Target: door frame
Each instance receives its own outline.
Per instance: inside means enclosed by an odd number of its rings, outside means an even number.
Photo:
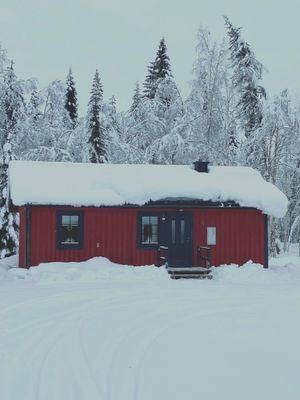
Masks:
[[[190,230],[190,243],[188,244],[190,248],[190,252],[189,256],[190,260],[188,260],[191,267],[195,266],[194,265],[194,229],[193,212],[189,211],[175,211],[171,210],[173,211],[167,211],[163,213],[165,218],[166,218],[165,221],[162,221],[161,234],[161,245],[164,245],[168,247],[167,256],[167,261],[169,264],[169,252],[171,251],[170,247],[170,243],[171,239],[168,235],[168,224],[171,224],[172,217],[177,217],[176,218],[180,219],[181,215],[183,217],[187,217],[189,218]]]

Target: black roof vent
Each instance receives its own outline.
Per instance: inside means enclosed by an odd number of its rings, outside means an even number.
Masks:
[[[199,160],[193,163],[194,165],[194,169],[198,172],[204,173],[208,173],[208,167],[209,161],[205,161]]]

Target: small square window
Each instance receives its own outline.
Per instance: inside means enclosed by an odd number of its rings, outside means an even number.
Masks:
[[[59,211],[57,219],[57,242],[58,248],[63,249],[78,249],[82,248],[83,240],[83,217],[81,212]]]

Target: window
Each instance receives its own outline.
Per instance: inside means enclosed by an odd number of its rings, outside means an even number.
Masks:
[[[82,212],[62,211],[57,212],[57,242],[58,248],[63,249],[81,249],[83,244],[83,217]]]
[[[207,227],[207,245],[216,245],[216,227]]]
[[[186,243],[185,242],[185,220],[181,220],[181,223],[180,228],[181,226],[180,235],[181,240],[180,238],[181,245],[182,244]]]
[[[159,239],[158,237],[159,233],[159,228],[158,224],[159,218],[157,214],[139,214],[138,221],[138,243],[139,247],[147,249],[152,248],[157,248],[158,243]]]
[[[148,243],[153,244],[157,244],[158,242],[158,217],[156,216],[142,216],[142,243],[144,244]]]
[[[171,234],[172,244],[175,244],[176,242],[176,220],[172,219],[171,224]]]
[[[79,244],[79,216],[77,215],[62,215],[61,220],[61,243],[64,244]]]

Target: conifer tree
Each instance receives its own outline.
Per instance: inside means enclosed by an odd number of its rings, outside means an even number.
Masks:
[[[237,105],[238,111],[238,117],[241,121],[241,125],[247,138],[260,126],[263,118],[262,103],[262,99],[266,98],[266,93],[264,88],[258,84],[259,81],[262,77],[263,69],[263,65],[257,60],[248,43],[243,40],[241,36],[241,28],[234,27],[228,18],[224,17],[229,39],[229,47],[231,54],[230,58],[233,69],[233,82],[239,94],[239,101]]]
[[[170,62],[170,60],[167,54],[167,46],[166,46],[164,37],[163,37],[160,42],[156,57],[155,62],[156,75],[157,79],[162,79],[168,77],[172,77]]]
[[[134,92],[134,94],[132,98],[132,103],[130,109],[130,114],[134,116],[134,118],[137,110],[141,101],[142,97],[140,90],[139,82],[136,82],[136,86]]]
[[[118,130],[117,111],[116,106],[117,102],[115,97],[113,94],[109,99],[107,104],[103,103],[103,110],[102,114],[104,118],[103,119],[107,122],[102,124],[103,129],[102,130],[105,140],[108,138],[110,132],[115,131],[113,132],[117,132]]]
[[[78,118],[78,110],[77,93],[76,91],[74,77],[73,77],[71,68],[70,67],[66,80],[66,98],[65,107],[68,112],[69,115],[72,122],[72,127],[75,128],[77,124]]]
[[[157,78],[156,80],[155,62],[151,62],[147,68],[148,72],[148,73],[145,79],[143,86],[144,87],[143,92],[144,96],[149,99],[153,99],[155,97],[156,89],[156,84]]]
[[[116,107],[117,101],[114,95],[112,95],[109,99],[108,103],[109,103],[110,110],[110,114],[113,116],[115,116],[117,113]]]
[[[148,74],[145,79],[144,86],[144,96],[150,99],[154,99],[159,81],[160,80],[168,77],[172,77],[170,62],[170,60],[167,54],[167,48],[164,37],[163,37],[160,42],[156,55],[155,61],[150,63],[148,67]]]
[[[103,94],[103,90],[98,70],[96,70],[93,81],[92,86],[90,98],[88,105],[87,122],[88,137],[89,151],[89,156],[90,162],[95,163],[102,163],[106,161],[107,157],[104,139],[104,131],[101,125],[100,115],[102,107]]]
[[[34,88],[32,91],[30,98],[29,104],[27,110],[27,114],[29,118],[35,122],[36,122],[41,114],[39,109],[40,103],[39,95],[36,89]]]
[[[2,149],[0,171],[0,259],[16,253],[18,245],[18,241],[16,215],[9,210],[8,185],[8,163],[15,158],[13,151],[13,143],[16,138],[18,127],[21,121],[24,103],[23,95],[21,87],[18,82],[13,68],[13,63],[9,66],[4,74],[4,78],[2,90],[1,107],[3,118],[1,122],[1,133]]]

